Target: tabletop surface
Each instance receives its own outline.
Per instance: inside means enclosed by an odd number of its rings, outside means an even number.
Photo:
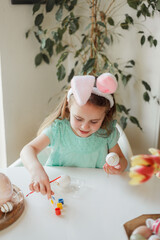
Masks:
[[[0,231],[0,240],[15,240],[19,239],[28,240],[28,239],[47,240],[54,238],[60,240],[98,240],[128,240],[123,225],[124,223],[143,214],[149,214],[160,213],[160,190],[159,192],[160,182],[155,176],[149,181],[138,186],[129,186],[129,178],[127,173],[120,175],[108,175],[101,169],[87,169],[79,168],[57,167],[44,167],[49,176],[50,180],[62,175],[69,175],[71,178],[71,186],[70,190],[59,190],[54,188],[54,184],[51,185],[53,190],[55,189],[55,198],[64,198],[64,206],[61,216],[56,216],[54,210],[53,206],[46,196],[43,196],[39,193],[34,193],[25,198],[25,210],[19,219],[14,223],[4,230]],[[10,178],[11,182],[20,188],[23,192],[24,196],[29,192],[28,186],[30,182],[30,176],[27,170],[23,167],[16,167],[14,168],[0,169],[0,172],[4,173]]]

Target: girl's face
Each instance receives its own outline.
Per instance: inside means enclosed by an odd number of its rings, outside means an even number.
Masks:
[[[72,100],[72,102],[70,108],[69,107],[70,113],[70,121],[71,127],[73,131],[76,135],[84,138],[89,136],[97,131],[101,126],[105,116],[106,112],[106,107],[102,107],[96,106],[90,103],[86,103],[85,105],[81,106],[78,105],[75,100]]]

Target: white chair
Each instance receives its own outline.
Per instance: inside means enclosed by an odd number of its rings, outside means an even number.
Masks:
[[[126,170],[129,170],[130,166],[130,160],[133,155],[133,153],[129,142],[125,133],[119,124],[117,124],[116,127],[118,130],[120,134],[120,137],[118,141],[119,147],[120,147],[123,154],[127,160],[128,161],[128,165]]]
[[[130,160],[131,156],[133,156],[132,150],[126,135],[123,130],[119,124],[116,125],[116,126],[120,134],[120,139],[119,137],[118,143],[121,149],[121,150],[125,157],[128,161],[128,166],[126,170],[129,170],[130,164]],[[50,154],[50,148],[46,148],[38,154],[38,158],[41,164],[44,165],[48,158]],[[9,166],[10,167],[18,167],[23,166],[23,164],[20,158],[19,159],[14,162],[14,163]]]
[[[51,150],[48,146],[47,148],[46,148],[38,154],[38,159],[42,165],[46,165],[45,164],[50,154]],[[13,163],[8,167],[19,167],[23,166],[22,160],[20,158],[18,159]]]

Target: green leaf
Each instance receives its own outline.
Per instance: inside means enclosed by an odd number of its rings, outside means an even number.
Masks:
[[[57,43],[56,50],[57,55],[58,54],[64,50],[64,48],[61,43],[61,41],[58,45]]]
[[[74,75],[74,69],[72,69],[68,77],[68,82],[70,82]]]
[[[39,10],[41,5],[39,4],[41,3],[37,3],[33,5],[33,16],[34,14],[34,13],[38,11]]]
[[[77,3],[77,0],[71,0],[69,1],[65,1],[64,4],[65,8],[69,11],[70,11],[74,8]]]
[[[58,61],[57,65],[55,66],[58,67],[61,63],[62,62],[67,58],[67,57],[69,53],[70,52],[63,52],[59,60]]]
[[[38,66],[41,64],[43,57],[42,53],[40,53],[36,55],[35,60],[35,65]]]
[[[132,123],[135,124],[142,130],[142,127],[140,125],[138,120],[136,120],[138,119],[133,116],[132,116],[129,118]]]
[[[156,8],[159,12],[160,10],[160,0],[157,0],[156,4]]]
[[[62,63],[58,68],[57,73],[58,81],[60,81],[64,79],[66,74],[65,68],[64,67]]]
[[[28,38],[30,31],[31,30],[28,30],[25,35],[26,37],[27,38]]]
[[[157,45],[157,40],[155,38],[153,41],[154,46],[156,47]]]
[[[140,38],[142,39],[140,41],[141,45],[143,45],[144,44],[146,39],[144,35]]]
[[[121,28],[127,30],[129,29],[129,27],[128,23],[124,22],[120,24]]]
[[[59,22],[61,20],[63,12],[63,7],[62,9],[61,5],[56,13],[56,20]]]
[[[127,116],[129,113],[130,109],[126,109],[126,107],[125,106],[120,104],[116,104],[116,108],[118,112],[122,113],[123,111]]]
[[[46,12],[51,12],[54,7],[55,3],[55,0],[47,0],[46,3]]]
[[[125,87],[131,78],[133,76],[131,74],[125,75],[122,74],[122,81],[124,85]]]
[[[69,33],[70,35],[75,33],[79,28],[78,18],[75,18],[71,19],[69,26]]]
[[[123,129],[125,129],[127,126],[127,117],[122,116],[120,119],[120,124]]]
[[[129,24],[134,24],[133,18],[127,14],[125,14],[126,18],[125,22]]]
[[[146,81],[142,80],[142,84],[143,84],[146,90],[151,91],[151,87],[150,86]]]
[[[114,21],[110,16],[107,20],[110,25],[114,26]]]
[[[106,28],[106,26],[103,22],[99,21],[97,21],[97,24],[105,28]]]
[[[151,101],[150,100],[150,97],[148,93],[149,92],[145,92],[143,95],[143,99],[147,102]]]
[[[142,2],[138,0],[127,0],[128,5],[132,8],[135,9],[137,9],[138,5]]]
[[[104,42],[108,45],[110,45],[110,40],[106,35],[104,38]]]
[[[83,67],[82,71],[85,72],[86,72],[94,67],[95,62],[95,58],[90,58]]]
[[[49,59],[47,55],[46,54],[42,54],[43,59],[48,65],[49,63]]]
[[[43,22],[44,16],[43,14],[38,14],[35,19],[35,26],[38,26]]]
[[[131,61],[127,61],[130,63],[134,66],[135,66],[135,61],[133,60],[129,60]]]
[[[143,3],[141,6],[141,12],[144,17],[148,16],[149,17],[150,17],[150,13],[148,7]]]

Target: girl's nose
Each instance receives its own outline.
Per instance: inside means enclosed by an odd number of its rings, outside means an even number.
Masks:
[[[87,123],[83,123],[81,126],[82,129],[84,130],[88,130],[89,128],[89,124]]]

